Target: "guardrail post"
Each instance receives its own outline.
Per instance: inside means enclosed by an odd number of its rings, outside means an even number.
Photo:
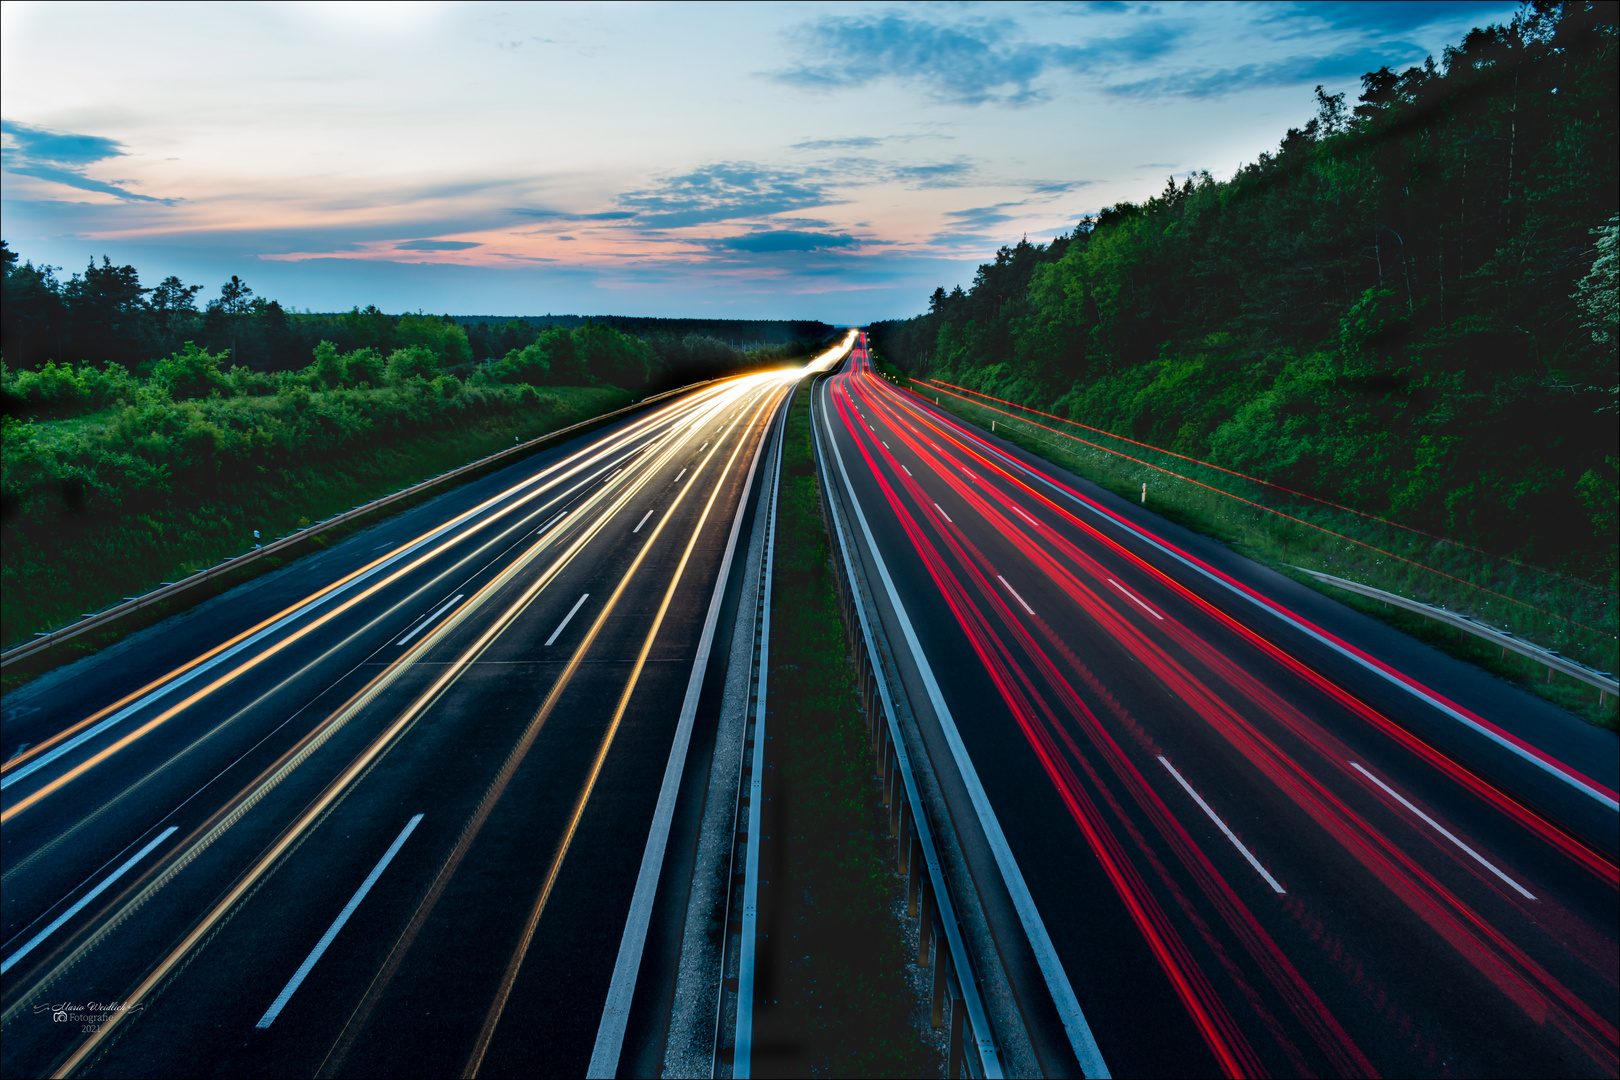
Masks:
[[[899,801],[898,818],[898,841],[896,845],[896,861],[897,873],[907,874],[911,841],[910,825],[907,814],[909,803],[907,799],[901,797]]]
[[[882,806],[891,807],[891,798],[892,742],[886,727],[880,732],[881,744],[881,751],[878,774],[882,781],[881,798]],[[891,830],[892,828],[892,810],[891,812]]]
[[[944,1019],[944,1007],[946,987],[949,973],[949,959],[948,950],[943,948],[936,932],[933,953],[933,996],[931,1018],[931,1026],[936,1030],[942,1027]],[[928,921],[931,931],[935,910],[930,910]],[[931,903],[930,908],[935,908]]]
[[[906,839],[907,853],[907,915],[914,918],[918,913],[918,899],[920,872],[918,854],[919,841],[914,831],[907,833]],[[919,937],[923,932],[919,927]]]
[[[946,1076],[952,1080],[965,1074],[965,1068],[963,1030],[963,1011],[961,997],[953,992],[950,1004],[950,1032],[948,1040],[948,1062]]]
[[[902,793],[897,756],[891,752],[889,765],[885,777],[885,786],[890,808],[889,819],[889,829],[891,837],[899,837],[900,818],[903,813],[904,798]]]

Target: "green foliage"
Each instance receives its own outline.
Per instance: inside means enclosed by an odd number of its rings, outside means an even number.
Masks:
[[[641,339],[601,324],[586,322],[572,329],[552,325],[542,330],[532,344],[512,351],[502,360],[490,366],[487,377],[498,382],[537,385],[552,383],[595,385],[605,383],[636,391],[645,388],[656,369],[653,347]]]
[[[49,360],[42,369],[15,372],[0,364],[0,382],[7,400],[7,412],[47,416],[91,411],[102,408],[121,398],[132,396],[138,384],[121,365],[110,364],[103,370],[83,363],[76,368],[70,363],[58,364]]]
[[[431,380],[438,376],[440,369],[439,357],[429,348],[421,345],[414,345],[392,351],[387,360],[385,371],[385,381],[392,386],[401,386],[413,380]]]
[[[1576,301],[1584,315],[1583,326],[1590,331],[1594,344],[1613,349],[1620,340],[1620,216],[1612,217],[1605,226],[1594,230],[1596,256],[1589,272],[1581,281],[1576,291]]]
[[[394,332],[395,341],[403,347],[419,346],[432,352],[441,366],[447,367],[472,360],[471,348],[465,331],[448,318],[407,314],[400,318]]]
[[[1617,167],[1617,38],[1612,6],[1571,3],[1527,6],[1511,24],[1472,31],[1437,64],[1367,74],[1355,108],[1319,91],[1315,117],[1224,183],[1203,174],[1172,181],[1152,200],[1111,207],[1045,246],[1021,241],[979,268],[970,289],[935,290],[926,315],[871,327],[874,352],[892,364],[1214,462],[1495,551],[1609,584],[1616,582],[1616,555],[1585,485],[1620,439],[1620,376],[1616,369]]]
[[[153,369],[152,382],[165,387],[175,400],[204,397],[227,385],[226,379],[219,369],[220,362],[230,358],[225,353],[211,354],[188,341],[182,350],[157,363]]]

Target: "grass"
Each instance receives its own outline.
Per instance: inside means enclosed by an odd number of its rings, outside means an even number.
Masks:
[[[755,1040],[775,1051],[756,1060],[757,1075],[906,1076],[937,1074],[941,1064],[910,1022],[915,1006],[905,972],[910,952],[892,913],[903,886],[893,870],[893,842],[889,836],[832,575],[830,543],[821,513],[811,448],[808,393],[800,391],[787,423],[772,609],[785,614],[773,624],[771,696],[778,779],[774,897],[779,940],[771,943],[777,969],[775,1006],[758,1014]]]
[[[1600,587],[1298,499],[1280,497],[1276,491],[1215,470],[1080,429],[1074,433],[1098,446],[1088,446],[990,408],[940,392],[938,402],[958,416],[995,434],[1135,502],[1146,482],[1148,507],[1183,526],[1228,543],[1243,554],[1459,657],[1476,664],[1600,726],[1620,730],[1620,709],[1612,695],[1600,707],[1598,690],[1559,674],[1548,684],[1545,666],[1511,652],[1504,659],[1496,646],[1438,623],[1324,585],[1295,567],[1318,570],[1469,616],[1604,672],[1616,670],[1616,594]],[[1241,502],[1240,498],[1272,507],[1298,522]],[[1038,423],[1060,428],[1060,423],[1041,417]],[[1241,498],[1219,494],[1200,484],[1227,491]],[[1182,480],[1152,465],[1181,474]]]
[[[0,564],[0,586],[4,586],[0,638],[9,645],[153,588],[252,549],[257,528],[262,543],[547,432],[622,406],[625,394],[613,389],[548,388],[534,408],[514,413],[484,416],[470,423],[346,451],[332,460],[264,472],[258,479],[239,484],[222,499],[188,499],[180,494],[166,503],[111,521],[77,519],[64,515],[52,530],[7,528]],[[96,417],[77,417],[40,426],[92,424]],[[273,570],[276,561],[268,560],[254,572]]]

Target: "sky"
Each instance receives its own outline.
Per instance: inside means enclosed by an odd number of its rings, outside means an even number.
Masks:
[[[385,310],[494,315],[557,313],[812,319],[843,325],[918,314],[936,286],[968,285],[978,264],[1023,235],[1043,243],[1102,207],[1159,193],[1168,177],[1203,171],[1224,179],[1314,115],[1314,86],[1356,97],[1362,72],[1422,62],[1477,25],[1510,20],[1514,2],[1354,3],[483,4],[479,3],[0,4],[0,230],[20,257],[74,271],[102,255],[137,266],[148,286],[173,273],[212,292],[233,273],[289,308],[330,312],[373,303]]]

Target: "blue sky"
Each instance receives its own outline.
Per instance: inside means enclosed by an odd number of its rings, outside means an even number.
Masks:
[[[965,283],[1002,242],[1049,238],[1102,206],[1159,192],[1167,177],[1206,169],[1223,178],[1311,116],[1314,85],[1356,96],[1361,72],[1419,62],[1476,25],[1511,19],[1514,3],[583,4],[6,4],[0,43],[4,238],[25,257],[75,270],[102,254],[137,265],[150,284],[170,273],[213,289],[233,273],[294,308],[337,311],[356,304],[468,314],[614,313],[671,316],[817,318],[844,324],[917,313],[935,286]]]

